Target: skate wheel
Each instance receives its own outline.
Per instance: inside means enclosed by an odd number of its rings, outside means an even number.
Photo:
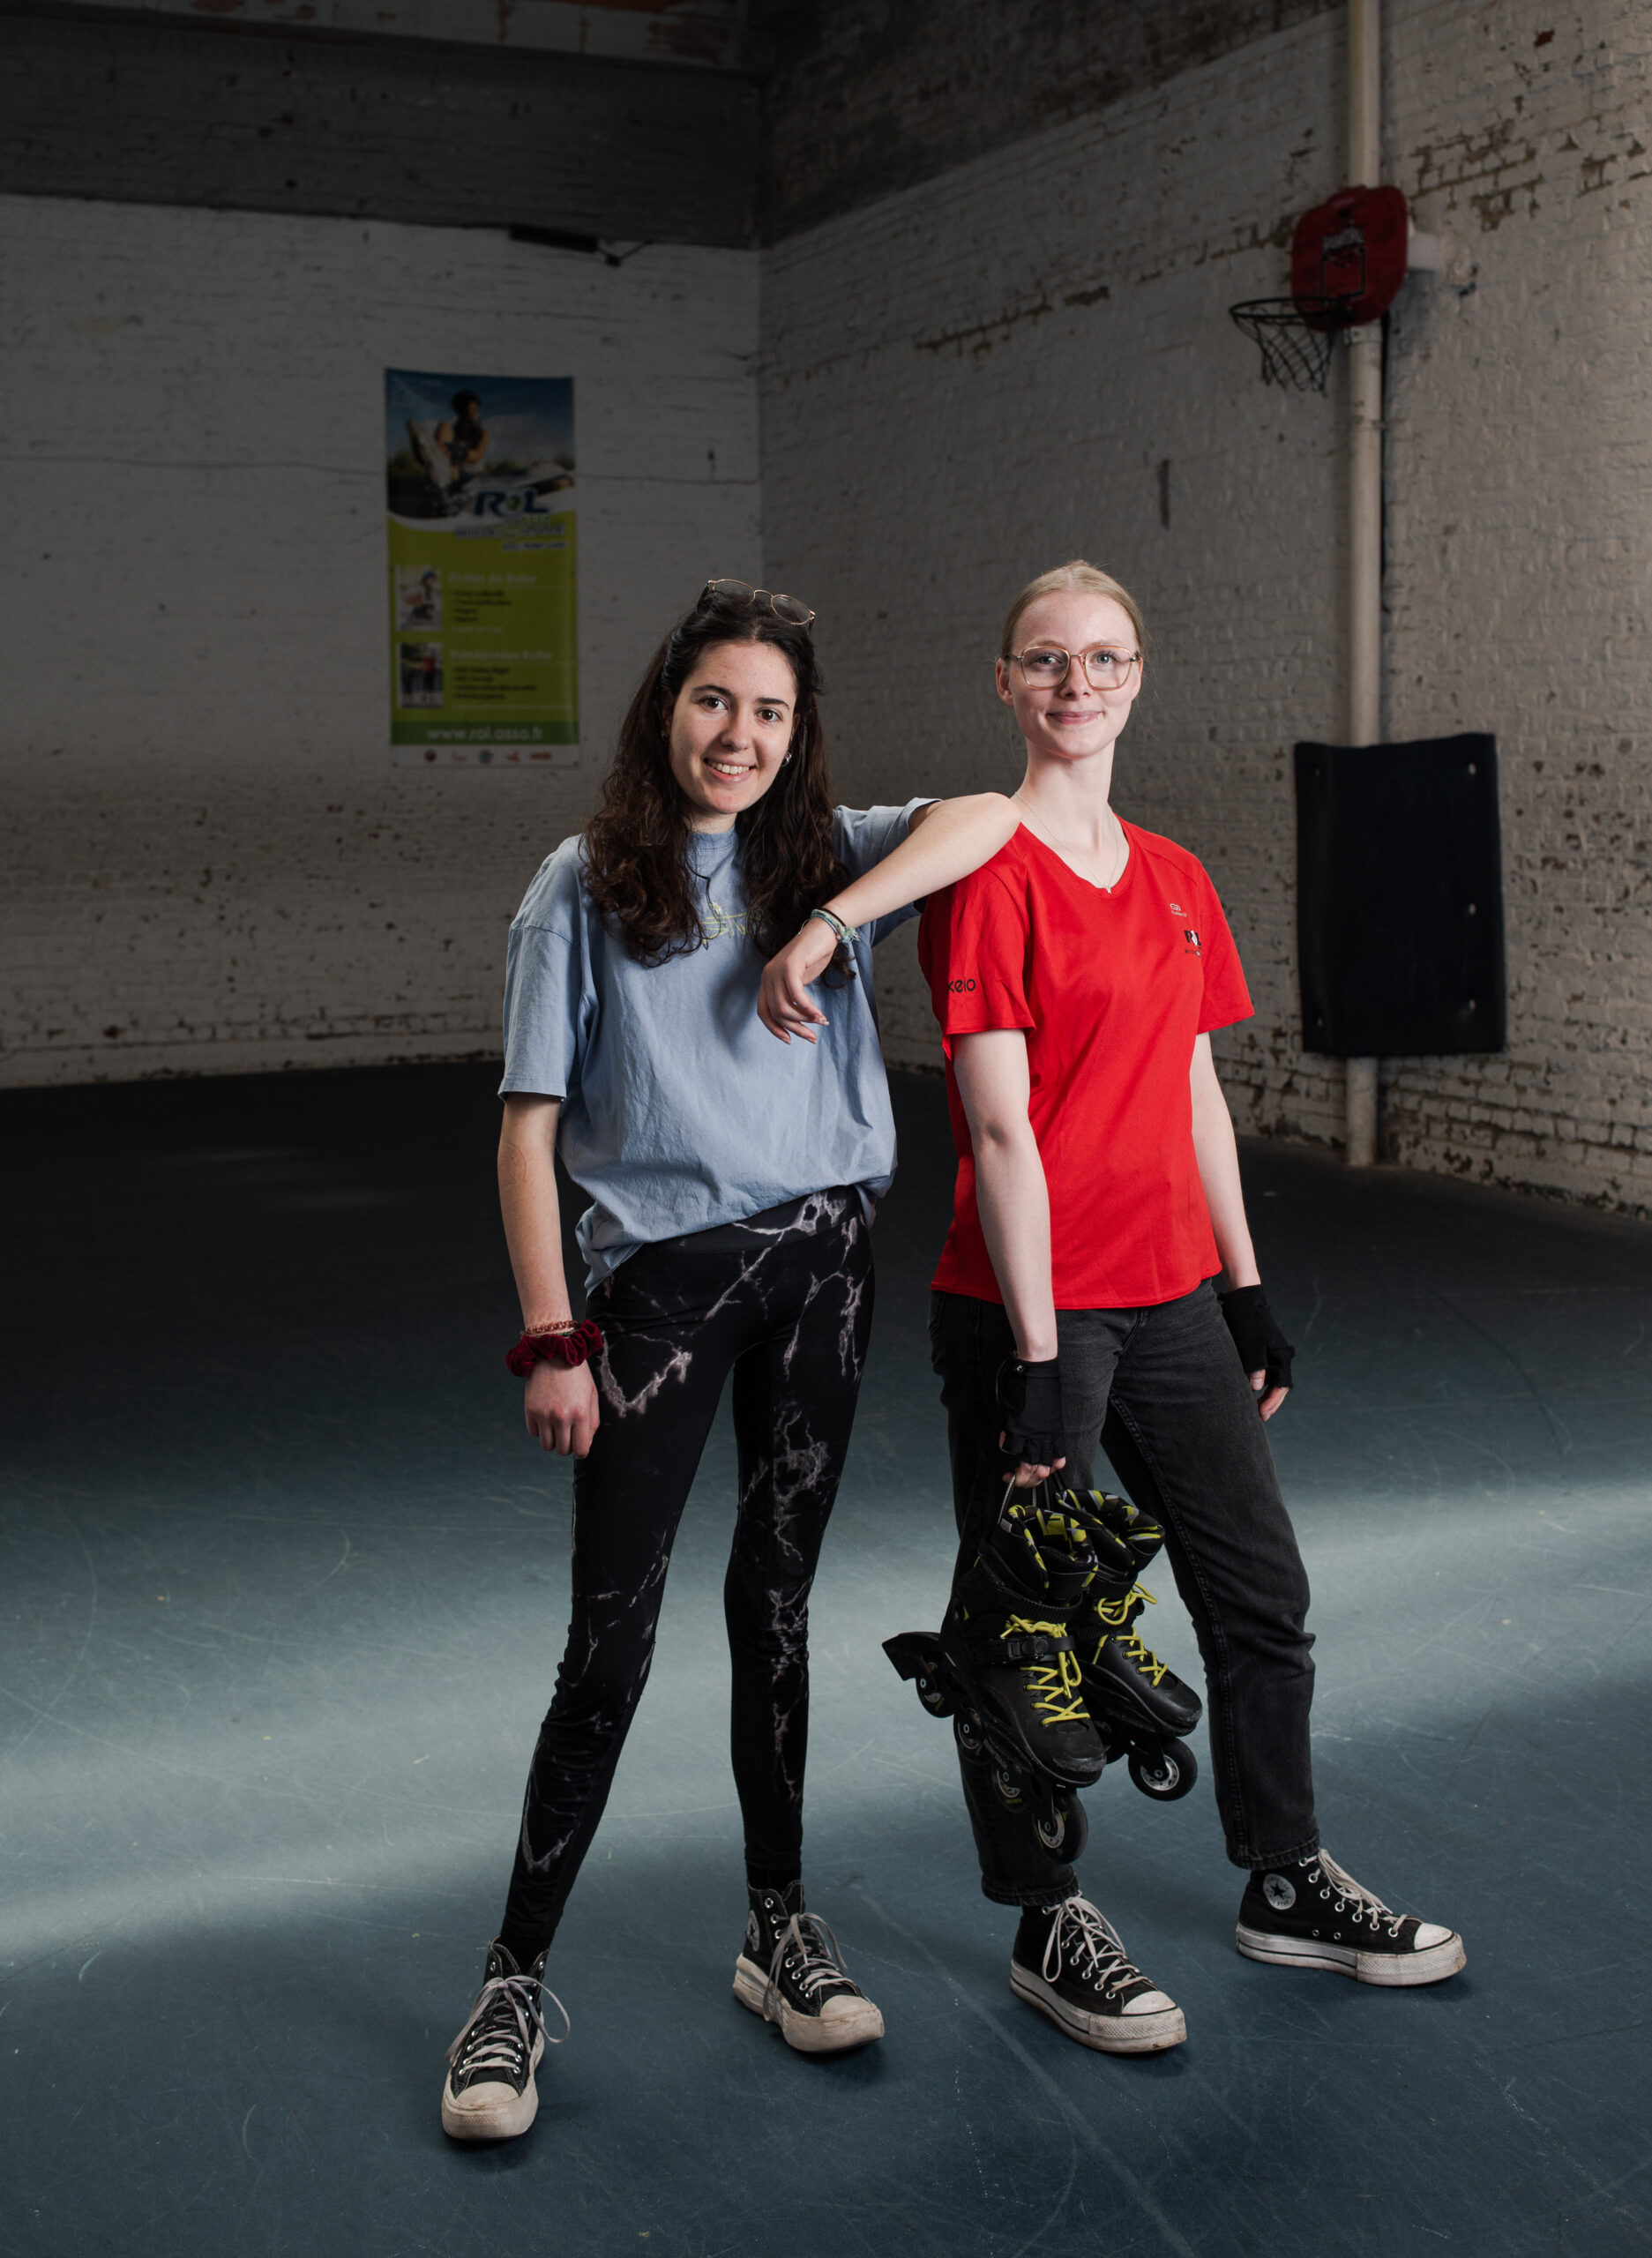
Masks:
[[[1040,1848],[1047,1856],[1058,1860],[1073,1860],[1082,1854],[1088,1837],[1088,1818],[1083,1804],[1075,1795],[1057,1798],[1050,1813],[1037,1817],[1034,1828]]]
[[[919,1701],[928,1713],[936,1717],[946,1717],[953,1713],[953,1701],[944,1687],[921,1671],[915,1681]]]
[[[954,1716],[954,1735],[961,1754],[970,1761],[978,1761],[986,1754],[986,1740],[978,1718],[970,1711],[961,1711]]]
[[[992,1784],[1000,1802],[1010,1811],[1018,1811],[1022,1808],[1026,1799],[1022,1788],[1008,1768],[1001,1764],[994,1764],[992,1768]]]
[[[1154,1800],[1172,1801],[1187,1795],[1199,1777],[1197,1761],[1192,1748],[1178,1739],[1168,1739],[1150,1757],[1132,1751],[1128,1759],[1128,1771],[1136,1788]]]

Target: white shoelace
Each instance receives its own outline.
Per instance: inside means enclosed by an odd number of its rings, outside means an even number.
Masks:
[[[1337,1893],[1335,1910],[1340,1915],[1352,1908],[1352,1918],[1358,1922],[1368,1922],[1375,1933],[1386,1919],[1391,1938],[1398,1940],[1406,1916],[1397,1915],[1372,1892],[1358,1883],[1322,1851],[1315,1854],[1321,1873]]]
[[[845,1970],[833,1933],[822,1917],[806,1912],[791,1915],[777,1939],[767,1981],[766,2004],[773,2006],[780,1996],[779,1979],[789,1948],[795,1944],[802,1963],[794,1973],[794,1981],[811,2003],[827,1984],[844,1983],[855,1988]]]
[[[571,2033],[571,2022],[561,2000],[535,1978],[520,1974],[497,1976],[486,1980],[468,2018],[448,2051],[447,2059],[455,2070],[471,2078],[479,2071],[501,2070],[513,2083],[523,2064],[532,2060],[534,2032],[542,2035],[549,2045],[560,2045]],[[549,1999],[563,2019],[564,2029],[555,2037],[546,2030],[541,2000]],[[507,2022],[500,2009],[508,2003],[512,2019]]]
[[[1095,1906],[1077,1895],[1062,1904],[1051,1926],[1043,1955],[1043,1972],[1046,1980],[1055,1983],[1070,1959],[1081,1980],[1095,1985],[1107,2000],[1113,1998],[1129,1984],[1141,1979],[1140,1971],[1128,1958],[1117,1931]]]

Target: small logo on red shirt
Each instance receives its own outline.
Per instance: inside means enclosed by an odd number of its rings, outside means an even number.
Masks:
[[[1185,938],[1189,946],[1188,953],[1200,953],[1200,934],[1196,929],[1184,928]]]
[[[951,980],[947,983],[948,992],[954,994],[975,991],[977,985],[976,979],[971,977]]]

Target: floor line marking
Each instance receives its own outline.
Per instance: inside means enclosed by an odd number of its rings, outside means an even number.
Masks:
[[[962,1988],[943,1962],[923,1941],[891,1917],[878,1901],[863,1889],[863,1899],[893,1934],[897,1934],[941,1974],[961,2005],[983,2022],[1049,2096],[1081,2137],[1085,2145],[1113,2171],[1179,2258],[1200,2258],[1200,2254],[1178,2232],[1153,2196],[1113,2150],[1104,2148],[1082,2112],[1075,2108],[1062,2088],[990,2009]]]

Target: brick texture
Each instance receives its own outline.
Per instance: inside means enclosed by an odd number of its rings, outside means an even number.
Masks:
[[[1077,116],[1095,113],[1245,47],[1260,36],[1342,5],[1342,0],[769,0],[772,71],[765,90],[761,210],[763,235],[771,242]]]
[[[730,246],[751,242],[759,121],[756,86],[721,72],[643,68],[581,56],[382,37],[280,37],[212,21],[98,20],[93,11],[64,17],[0,11],[0,192],[380,219],[427,226],[502,228],[523,223],[608,237]]]
[[[9,918],[0,974],[0,1081],[29,1081],[487,1051],[495,1043],[504,923],[540,855],[577,823],[647,639],[706,570],[758,572],[816,603],[841,789],[863,802],[1013,782],[1020,765],[989,676],[1004,605],[1028,575],[1076,552],[1108,564],[1142,597],[1152,632],[1147,687],[1118,764],[1120,807],[1202,855],[1229,905],[1259,1009],[1220,1049],[1241,1127],[1334,1145],[1342,1136],[1341,1068],[1299,1048],[1290,743],[1342,734],[1344,400],[1266,388],[1227,305],[1283,288],[1291,221],[1343,179],[1342,15],[1289,7],[1265,37],[1162,75],[887,193],[756,253],[654,248],[617,271],[475,231],[0,198],[0,324],[17,371],[6,449],[14,531],[4,588],[14,663],[1,727]],[[1553,12],[1389,0],[1386,168],[1445,245],[1445,271],[1407,282],[1389,337],[1385,729],[1394,737],[1489,728],[1501,745],[1510,983],[1510,1044],[1502,1057],[1383,1062],[1384,1148],[1404,1163],[1632,1210],[1652,1208],[1652,1096],[1647,1075],[1652,761],[1646,600],[1652,419],[1645,388],[1650,41],[1622,0]],[[577,377],[586,753],[549,774],[396,772],[385,753],[378,375],[385,363]],[[884,953],[885,1029],[892,1058],[933,1065],[937,1050],[907,931]]]
[[[1497,730],[1502,773],[1510,976],[1510,1044],[1503,1058],[1386,1062],[1383,1099],[1388,1155],[1408,1163],[1642,1210],[1652,1204],[1652,1089],[1648,1077],[1652,973],[1652,661],[1646,616],[1652,494],[1652,414],[1646,381],[1646,307],[1652,280],[1652,36],[1644,13],[1605,4],[1544,13],[1431,3],[1402,11],[1389,56],[1390,161],[1424,228],[1447,233],[1454,257],[1443,285],[1407,288],[1391,332],[1387,724],[1396,736],[1475,724]]]
[[[989,663],[1007,600],[1031,573],[1079,552],[1112,569],[1145,602],[1152,640],[1146,691],[1120,753],[1116,798],[1125,814],[1189,843],[1210,865],[1239,938],[1259,1010],[1219,1045],[1241,1128],[1334,1144],[1342,1136],[1341,1068],[1299,1048],[1289,744],[1342,734],[1345,403],[1340,367],[1327,399],[1266,388],[1226,306],[1284,288],[1291,221],[1343,180],[1341,16],[1319,16],[789,239],[765,254],[763,391],[766,551],[771,576],[819,606],[843,787],[857,797],[1010,783],[1017,751],[991,694]],[[1390,338],[1386,733],[1401,737],[1489,728],[1502,751],[1511,1013],[1506,1056],[1384,1062],[1387,1153],[1409,1163],[1631,1209],[1652,1204],[1652,1107],[1647,1081],[1648,840],[1652,831],[1646,590],[1652,415],[1646,404],[1644,318],[1652,226],[1645,23],[1616,0],[1557,15],[1406,0],[1387,11],[1387,169],[1446,241],[1446,271],[1407,281]],[[890,1056],[932,1065],[936,1045],[908,946],[883,976]]]
[[[14,659],[0,725],[0,842],[8,913],[0,961],[0,1084],[22,1084],[490,1053],[497,1048],[505,925],[539,860],[582,819],[604,751],[652,640],[710,571],[759,571],[755,253],[655,248],[619,268],[483,234],[128,206],[4,198],[0,322],[15,377],[6,449],[11,525],[3,602]],[[382,384],[385,365],[575,377],[584,752],[543,772],[395,770],[387,750]]]

